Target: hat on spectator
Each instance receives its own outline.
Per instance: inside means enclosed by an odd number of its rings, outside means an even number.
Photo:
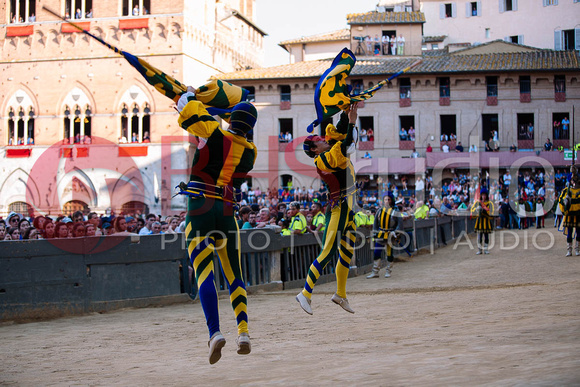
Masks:
[[[11,211],[7,217],[7,222],[10,222],[10,219],[14,216],[18,216],[16,217],[20,218],[19,214],[13,211],[12,212]]]
[[[68,223],[72,222],[72,219],[70,217],[65,217],[60,221],[64,223]]]
[[[101,228],[104,230],[110,228],[111,226],[111,224],[107,222],[104,222]]]
[[[126,222],[129,222],[135,220],[135,218],[131,216],[126,216],[125,218]]]

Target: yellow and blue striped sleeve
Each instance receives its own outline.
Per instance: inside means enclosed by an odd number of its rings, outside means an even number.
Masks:
[[[179,125],[190,133],[198,137],[207,138],[219,127],[219,123],[209,114],[202,103],[193,99],[185,106],[180,114],[178,121]]]

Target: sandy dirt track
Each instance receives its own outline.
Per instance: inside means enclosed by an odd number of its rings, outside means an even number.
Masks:
[[[348,279],[348,298],[356,314],[348,314],[329,300],[335,290],[335,282],[316,286],[313,298],[313,317],[304,313],[294,299],[299,289],[273,293],[250,294],[249,309],[252,353],[246,356],[236,355],[234,316],[227,298],[220,298],[222,331],[228,340],[221,360],[211,367],[207,359],[207,329],[199,302],[147,309],[130,309],[109,313],[22,324],[4,324],[0,326],[0,385],[35,386],[63,385],[132,386],[447,386],[497,385],[504,386],[580,386],[580,257],[565,257],[565,240],[552,227],[535,236],[536,229],[517,232],[519,248],[499,251],[499,233],[490,255],[478,255],[465,243],[436,250],[434,255],[423,254],[395,264],[392,277],[368,280],[361,276]],[[511,247],[516,241],[514,234],[504,234],[504,246]]]

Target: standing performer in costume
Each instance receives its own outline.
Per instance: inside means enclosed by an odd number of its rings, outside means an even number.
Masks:
[[[477,216],[474,230],[478,233],[478,250],[476,254],[479,255],[483,253],[485,254],[489,254],[488,248],[489,240],[489,234],[493,233],[494,229],[494,221],[493,217],[494,209],[493,204],[489,199],[487,190],[485,187],[480,189],[480,199],[474,202],[471,212]]]
[[[189,184],[180,183],[181,193],[189,196],[185,232],[190,259],[194,269],[199,291],[199,296],[206,319],[210,337],[209,344],[209,364],[215,364],[221,357],[221,349],[226,343],[224,336],[220,333],[217,290],[214,281],[213,251],[217,252],[230,294],[230,301],[236,317],[238,333],[237,346],[237,354],[250,354],[251,346],[248,330],[247,295],[241,272],[239,230],[234,214],[237,199],[241,194],[240,187],[248,172],[253,168],[257,154],[256,146],[247,140],[246,136],[254,127],[257,117],[257,111],[250,102],[241,102],[234,106],[231,112],[230,127],[226,130],[220,128],[218,122],[208,113],[203,104],[195,99],[194,89],[188,87],[188,92],[182,95],[177,105],[180,112],[179,123],[181,127],[197,137],[199,142],[194,158]]]
[[[572,242],[575,234],[576,238],[575,251],[575,256],[580,256],[580,177],[578,173],[577,167],[573,165],[571,168],[571,172],[568,186],[562,190],[559,199],[559,206],[564,216],[562,226],[567,237],[567,251],[566,256],[572,256]]]
[[[398,237],[395,231],[403,232],[402,216],[395,204],[395,199],[392,193],[389,192],[384,195],[383,202],[383,206],[376,215],[373,226],[374,248],[374,262],[372,271],[366,278],[379,278],[380,264],[382,252],[386,247],[387,262],[385,278],[390,278],[392,267],[394,261],[392,244]]]
[[[354,213],[352,209],[355,201],[356,188],[354,167],[348,155],[348,149],[354,141],[354,128],[357,117],[357,107],[355,102],[348,110],[348,114],[343,112],[336,126],[328,125],[325,138],[318,136],[308,136],[303,145],[305,153],[314,160],[317,171],[323,181],[327,185],[329,194],[329,202],[326,212],[326,225],[323,237],[323,249],[310,267],[304,288],[296,298],[303,310],[308,314],[312,314],[311,299],[313,289],[323,270],[339,248],[340,256],[336,268],[337,291],[330,299],[348,312],[354,313],[346,297],[346,284],[350,266],[350,262],[354,252],[356,226],[354,220]]]

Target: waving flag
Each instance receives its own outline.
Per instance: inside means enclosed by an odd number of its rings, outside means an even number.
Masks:
[[[181,95],[187,91],[187,86],[178,81],[169,75],[154,67],[144,60],[135,56],[112,45],[48,8],[43,5],[43,9],[103,44],[110,49],[123,56],[145,79],[150,84],[159,92],[177,103]],[[196,91],[196,99],[204,104],[211,115],[221,115],[226,118],[231,108],[240,102],[246,100],[249,91],[230,83],[218,80],[213,80],[208,83],[200,87]]]
[[[314,100],[317,117],[317,119],[308,126],[307,130],[310,134],[315,127],[319,125],[325,120],[343,110],[347,110],[350,104],[366,100],[372,97],[374,93],[395,78],[421,63],[421,60],[416,61],[406,68],[392,75],[387,79],[380,82],[376,85],[358,94],[351,95],[351,86],[346,83],[346,80],[353,68],[356,62],[356,58],[352,52],[348,48],[344,48],[334,59],[329,69],[324,72],[316,86]]]

